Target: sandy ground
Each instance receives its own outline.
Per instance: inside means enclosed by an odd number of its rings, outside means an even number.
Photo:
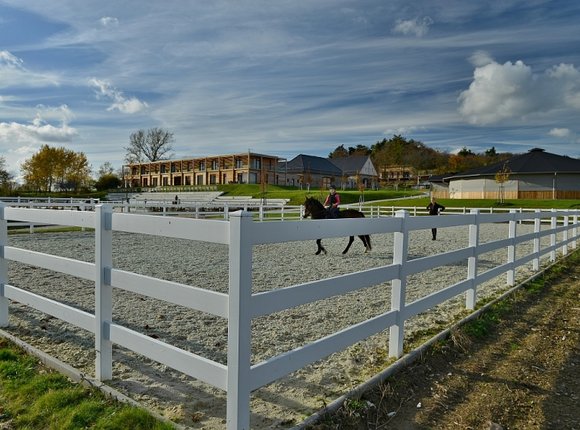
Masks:
[[[255,429],[288,428],[297,424],[314,412],[370,377],[387,359],[388,331],[376,335],[254,392],[251,401],[251,427]],[[225,427],[225,393],[120,347],[115,347],[112,386],[173,420],[189,427],[203,429],[221,429]],[[384,312],[390,308],[390,284],[386,283],[343,296],[313,303],[254,320],[252,326],[252,361],[256,363],[292,349]],[[373,235],[373,252],[364,255],[362,243],[357,239],[347,256],[340,255],[348,239],[329,239],[324,241],[329,255],[315,256],[316,246],[314,241],[257,246],[254,250],[253,291],[260,292],[392,263],[393,235]],[[217,291],[227,292],[228,274],[228,248],[223,245],[114,232],[114,267]],[[221,363],[226,364],[227,320],[130,293],[114,290],[113,318],[115,322]],[[10,326],[7,331],[89,375],[94,375],[94,335],[15,303],[10,306]],[[11,262],[9,266],[9,283],[90,312],[95,308],[93,284],[66,275]],[[9,245],[94,262],[94,236],[87,232],[9,236]],[[466,278],[467,262],[461,262],[412,276],[408,279],[407,303]],[[431,240],[430,231],[412,232],[409,253],[411,259],[464,247],[468,244],[468,227],[440,229],[437,242]],[[428,312],[413,318],[406,323],[406,339],[429,328],[445,326],[465,312],[463,296],[458,296]],[[494,297],[507,288],[504,274],[478,290],[479,300]],[[507,237],[507,224],[481,226],[481,243]],[[479,270],[483,271],[505,260],[508,252],[504,249],[481,257]],[[531,263],[517,272],[517,279],[523,279],[531,274]],[[531,253],[531,243],[518,248],[518,256]],[[518,235],[533,231],[531,225],[518,225]]]

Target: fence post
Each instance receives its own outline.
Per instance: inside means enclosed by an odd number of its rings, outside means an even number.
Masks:
[[[512,219],[509,220],[508,236],[511,240],[511,244],[507,248],[508,252],[508,256],[507,261],[510,265],[510,268],[507,272],[507,286],[515,286],[515,269],[514,265],[516,252],[515,247],[516,228],[517,224],[515,218],[516,210],[511,208],[510,213],[512,215]]]
[[[565,256],[568,254],[568,246],[567,242],[568,238],[568,233],[569,219],[568,215],[565,215],[563,221],[565,229],[562,234],[562,241],[564,244],[562,248],[562,255]]]
[[[555,247],[556,243],[556,235],[555,230],[557,227],[557,221],[556,210],[552,208],[551,226],[552,234],[550,234],[550,246],[552,247],[552,251],[550,253],[550,259],[551,263],[556,261],[556,251],[554,247]]]
[[[112,320],[112,288],[110,284],[110,272],[112,265],[112,207],[108,205],[96,205],[95,210],[95,304],[95,350],[96,354],[95,363],[95,378],[100,381],[112,379],[112,344],[110,340],[110,324]]]
[[[541,224],[542,220],[541,215],[541,210],[536,208],[535,212],[536,216],[534,220],[534,231],[535,237],[533,240],[533,253],[535,256],[533,260],[533,270],[538,272],[539,268],[540,246],[540,240]]]
[[[229,269],[228,334],[227,370],[227,430],[250,430],[250,390],[251,340],[252,249],[251,236],[252,218],[250,213],[243,211],[235,211],[230,217]]]
[[[6,205],[0,202],[0,327],[7,327],[9,324],[9,301],[5,296],[4,285],[8,283],[8,269],[6,260],[4,257],[4,247],[8,245],[7,225],[7,221],[5,217],[5,211]]]
[[[578,233],[577,229],[578,219],[578,215],[575,213],[573,216],[573,223],[572,235],[573,237],[572,246],[575,250],[577,247],[577,239]]]
[[[475,279],[477,275],[477,265],[478,261],[477,248],[479,244],[479,209],[471,209],[470,213],[474,215],[474,223],[469,225],[469,247],[473,249],[473,256],[468,258],[468,279],[472,280],[471,287],[466,292],[466,309],[474,310],[477,299],[477,286],[475,282]]]
[[[399,275],[397,279],[393,279],[391,283],[391,310],[397,311],[396,324],[390,327],[389,344],[389,357],[400,357],[403,352],[404,326],[405,321],[402,315],[405,307],[406,299],[406,276],[404,266],[406,264],[408,253],[408,233],[407,220],[410,214],[405,210],[400,210],[396,212],[395,217],[402,219],[401,230],[394,233],[393,264],[399,264]]]

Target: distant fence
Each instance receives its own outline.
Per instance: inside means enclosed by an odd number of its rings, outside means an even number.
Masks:
[[[303,218],[304,210],[303,205],[289,205],[285,199],[258,199],[247,197],[232,197],[214,201],[180,201],[176,203],[173,198],[132,200],[122,199],[103,202],[112,205],[114,212],[149,214],[156,214],[166,216],[175,216],[190,217],[198,219],[207,218],[228,220],[230,213],[240,210],[249,211],[253,213],[255,219],[260,221],[269,220],[295,220]],[[0,197],[0,201],[9,206],[36,208],[45,208],[79,210],[94,210],[94,205],[102,203],[97,199],[67,198],[40,198]],[[394,216],[397,211],[406,210],[413,216],[429,215],[426,208],[413,206],[375,205],[359,203],[341,205],[344,208],[353,208],[363,212],[365,216],[373,218],[388,216]],[[461,214],[466,214],[476,209],[481,213],[507,213],[514,211],[521,213],[534,211],[536,209],[522,208],[496,208],[448,207],[442,215]]]
[[[475,208],[472,213],[435,217],[413,217],[406,211],[397,211],[394,217],[297,222],[255,222],[249,213],[242,211],[230,214],[229,221],[163,217],[114,212],[112,205],[97,205],[94,211],[61,211],[0,206],[0,327],[9,325],[9,301],[15,301],[93,333],[95,337],[95,379],[108,380],[113,378],[112,344],[122,346],[225,391],[227,395],[227,429],[250,429],[250,392],[382,331],[389,331],[389,357],[402,356],[405,320],[461,294],[465,294],[465,307],[475,309],[478,289],[483,283],[500,275],[507,274],[507,285],[514,285],[517,268],[530,263],[535,271],[540,269],[540,259],[547,255],[554,262],[558,254],[567,255],[569,247],[577,247],[578,211],[544,211],[483,214]],[[330,278],[325,278],[283,288],[252,294],[252,248],[257,245],[353,235],[394,234],[392,264]],[[257,363],[251,364],[251,325],[253,319],[323,299],[342,295],[386,282],[391,284],[391,306],[388,311],[297,348]],[[113,267],[112,231],[225,244],[229,246],[229,294],[141,275]],[[184,350],[112,321],[113,288],[121,289],[228,319],[227,365]],[[95,228],[95,262],[86,262],[9,246],[8,221]],[[93,281],[95,286],[95,313],[90,313],[11,285],[7,268],[9,260]],[[467,247],[425,257],[409,259],[409,236],[412,231],[456,226],[468,226],[469,243]],[[444,265],[467,261],[464,280],[409,303],[406,299],[406,277]],[[479,241],[479,226],[490,223],[508,223],[508,235],[503,239],[485,243]],[[507,250],[505,261],[485,271],[478,270],[478,257],[493,250]],[[518,222],[534,223],[533,233],[517,235]],[[533,252],[522,256],[515,250],[524,243],[533,244]],[[541,238],[549,238],[549,246],[541,246]]]

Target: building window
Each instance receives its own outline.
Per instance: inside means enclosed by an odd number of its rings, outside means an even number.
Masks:
[[[239,158],[235,160],[235,168],[240,169],[238,168],[243,168],[243,160]]]
[[[251,162],[251,167],[254,169],[261,169],[261,159],[252,159]]]
[[[160,168],[160,173],[166,173],[166,165],[161,165]]]
[[[201,161],[199,164],[199,170],[204,171],[205,171],[205,161]]]
[[[216,183],[216,175],[213,174],[209,176],[209,181],[211,185],[217,184]]]
[[[218,160],[212,160],[211,165],[211,169],[214,170],[218,170],[219,168],[219,164]]]

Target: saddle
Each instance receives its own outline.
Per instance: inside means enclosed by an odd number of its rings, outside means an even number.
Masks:
[[[330,208],[325,208],[326,215],[325,218],[328,219],[335,219],[339,218],[339,210],[340,209],[336,208],[328,207]]]

